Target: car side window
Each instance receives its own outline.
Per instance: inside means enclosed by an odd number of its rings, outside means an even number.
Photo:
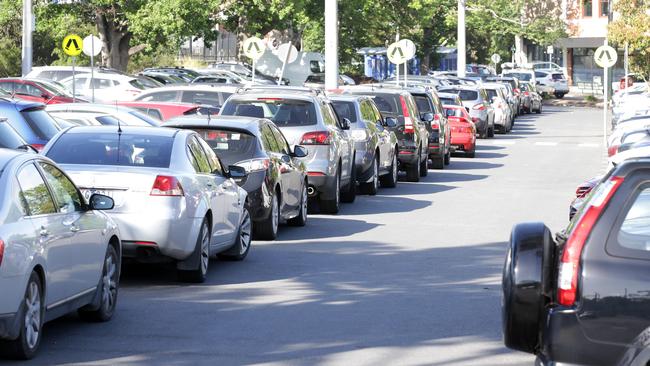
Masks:
[[[43,171],[46,180],[52,190],[59,211],[63,213],[70,213],[76,211],[80,211],[83,209],[81,196],[72,181],[68,178],[57,168],[50,164],[39,162],[39,165]]]
[[[278,146],[280,153],[287,155],[289,155],[291,150],[290,149],[286,140],[283,135],[276,127],[270,126],[269,126],[271,129]]]
[[[279,153],[281,152],[280,146],[278,144],[271,128],[269,125],[263,125],[261,131],[262,129],[262,138],[264,147],[268,151]]]
[[[18,181],[21,189],[20,196],[24,211],[30,216],[48,214],[52,214],[57,212],[53,199],[41,175],[34,164],[30,163],[21,168],[17,176]]]
[[[640,191],[626,213],[625,217],[618,230],[617,237],[618,244],[623,248],[650,253],[650,187],[647,187]]]
[[[368,103],[373,111],[374,115],[372,121],[382,122],[383,121],[383,117],[381,113],[374,102],[368,102]]]
[[[194,136],[191,136],[188,141],[189,154],[191,157],[192,163],[197,173],[204,173],[208,174],[211,173],[210,164],[209,166],[208,158],[205,154],[199,143]]]
[[[151,101],[156,102],[167,102],[176,101],[178,95],[176,91],[163,91],[159,92],[151,93],[143,97],[136,99],[138,100],[147,102]]]
[[[326,103],[322,103],[321,105],[321,109],[323,117],[324,122],[327,126],[328,125],[336,127],[338,126],[336,118],[334,114],[331,110],[331,107]]]
[[[376,122],[377,120],[374,114],[374,112],[370,104],[367,100],[363,100],[360,104],[360,112],[362,120],[372,122]]]
[[[208,145],[206,141],[201,138],[197,139],[204,151],[207,157],[212,173],[223,175],[223,169],[219,160],[216,154],[212,148]]]

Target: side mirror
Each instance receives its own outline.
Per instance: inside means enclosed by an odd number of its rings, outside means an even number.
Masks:
[[[50,96],[47,94],[43,93],[42,95],[41,93],[41,98],[46,99],[50,99]]]
[[[341,129],[344,130],[349,130],[351,122],[347,118],[343,118],[341,121]]]
[[[424,122],[431,122],[434,120],[434,116],[433,113],[428,112],[426,113],[421,113],[421,120]]]
[[[245,168],[238,166],[234,165],[230,165],[228,168],[228,177],[236,180],[245,178],[247,175]]]
[[[466,110],[469,114],[470,112],[470,111],[469,107],[465,107]]]
[[[110,197],[100,194],[93,194],[89,200],[89,206],[91,210],[110,210],[114,208],[114,200]]]
[[[293,157],[302,158],[307,156],[308,155],[308,151],[306,147],[299,145],[294,146]]]
[[[540,81],[536,81],[535,85],[536,84],[537,85],[541,85],[541,82]]]
[[[386,117],[385,120],[385,126],[391,128],[393,128],[397,126],[397,119],[394,117]]]

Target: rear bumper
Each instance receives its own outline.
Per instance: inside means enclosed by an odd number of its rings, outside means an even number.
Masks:
[[[308,178],[308,193],[310,198],[318,197],[325,200],[330,200],[335,198],[335,176],[314,176],[310,175]]]
[[[452,147],[461,147],[462,145],[462,150],[467,151],[474,149],[476,139],[475,135],[464,133],[462,134],[458,134],[452,135],[451,142]]]

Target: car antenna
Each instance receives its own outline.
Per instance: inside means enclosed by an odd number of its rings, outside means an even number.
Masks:
[[[123,132],[121,128],[121,122],[119,118],[117,118],[118,128],[118,163],[119,161],[119,137],[121,137],[122,132]],[[116,112],[118,112],[119,111],[117,101],[116,99],[115,102]]]

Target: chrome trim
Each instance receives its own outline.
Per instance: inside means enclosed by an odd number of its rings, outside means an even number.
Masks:
[[[98,286],[94,286],[94,287],[88,289],[77,294],[47,306],[46,309],[47,310],[57,307],[66,303],[77,299],[94,291],[96,291],[97,287]]]

